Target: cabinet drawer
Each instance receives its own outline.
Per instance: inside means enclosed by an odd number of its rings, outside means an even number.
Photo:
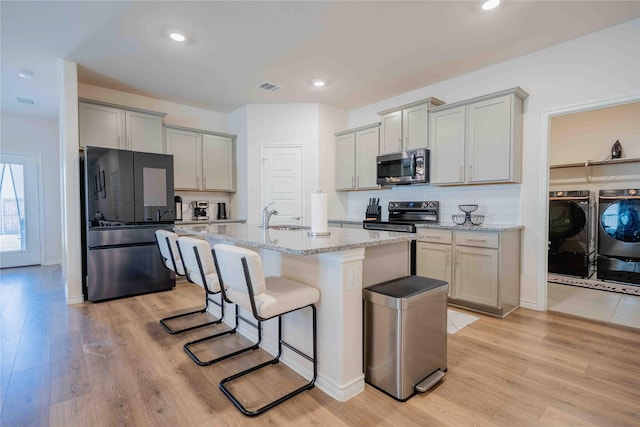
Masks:
[[[499,233],[479,232],[474,232],[456,231],[455,236],[455,241],[456,245],[465,246],[481,247],[490,248],[498,248],[499,244]]]
[[[452,230],[430,229],[418,229],[418,241],[437,243],[450,244],[452,243]]]

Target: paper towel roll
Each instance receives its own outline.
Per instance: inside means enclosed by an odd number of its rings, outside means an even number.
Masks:
[[[311,193],[311,232],[316,233],[324,233],[328,232],[327,196],[326,193]]]

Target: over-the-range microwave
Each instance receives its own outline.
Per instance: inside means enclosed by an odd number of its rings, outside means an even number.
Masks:
[[[377,185],[423,184],[429,183],[429,149],[416,149],[377,156]]]

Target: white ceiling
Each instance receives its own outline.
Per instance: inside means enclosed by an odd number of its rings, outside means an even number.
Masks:
[[[482,11],[478,1],[199,1],[114,1],[110,2],[74,1],[1,1],[2,111],[56,119],[58,105],[57,58],[77,62],[80,82],[134,93],[225,113],[249,103],[320,102],[347,110],[393,96],[549,46],[626,21],[640,17],[640,1],[504,1],[499,8],[490,12]],[[181,45],[167,39],[166,30],[176,28],[188,33],[189,41]],[[265,80],[284,86],[279,92],[268,92],[256,87]],[[316,78],[325,78],[329,84],[319,90],[309,84]],[[28,81],[17,77],[20,69],[32,70],[35,76]],[[35,107],[17,103],[16,97],[35,99]]]

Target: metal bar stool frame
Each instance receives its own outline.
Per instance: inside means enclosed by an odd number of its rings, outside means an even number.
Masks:
[[[160,324],[167,333],[172,334],[178,334],[220,323],[221,319],[203,323],[180,329],[173,329],[166,323],[170,321],[181,318],[198,314],[202,314],[206,312],[210,301],[211,302],[220,305],[214,300],[210,299],[209,295],[212,294],[206,285],[206,280],[205,283],[205,306],[201,309],[164,318],[159,321]],[[185,274],[180,274],[179,272],[169,236],[166,236],[165,238],[173,267],[173,271],[177,276],[186,277],[189,282],[194,283],[190,278],[183,261],[182,263]],[[166,266],[167,257],[166,259],[160,249],[160,243],[158,240],[158,235],[155,236],[160,255],[164,262],[162,263]],[[180,247],[176,241],[177,248],[180,255],[180,259],[183,260],[183,258]],[[222,314],[222,318],[224,315],[224,306],[221,306]]]
[[[239,314],[239,310],[238,305],[235,305],[235,324],[232,328],[210,336],[205,337],[186,343],[183,347],[184,351],[188,354],[195,363],[201,366],[207,366],[249,351],[258,349],[262,339],[262,333],[260,325],[252,322]],[[250,346],[241,348],[232,352],[226,354],[209,360],[202,360],[192,351],[191,347],[195,346],[201,343],[226,335],[236,334],[239,324],[239,320],[242,320],[257,328],[258,332],[258,341]],[[224,300],[228,303],[233,303],[228,300],[224,291],[224,285],[221,278],[218,265],[213,250],[211,250],[221,290],[214,294],[221,293],[222,313],[221,319],[224,319]],[[193,249],[203,283],[206,283],[205,274],[200,255],[195,245]]]
[[[254,317],[258,320],[259,328],[261,330],[262,322],[278,316],[278,354],[272,359],[247,369],[225,378],[220,382],[219,388],[245,416],[257,416],[295,396],[307,390],[314,388],[317,375],[317,312],[315,304],[310,304],[282,313],[266,318],[259,316],[257,310],[253,288],[246,257],[242,257],[241,260],[252,310]],[[239,378],[268,366],[279,363],[282,352],[283,346],[293,351],[313,364],[313,377],[310,382],[263,406],[253,411],[247,409],[233,394],[225,385]],[[308,355],[286,342],[282,339],[283,323],[283,316],[289,313],[307,308],[311,308],[312,312],[313,336],[313,356]],[[222,281],[215,251],[213,249],[214,260],[219,277]],[[221,285],[221,290],[225,287]]]

